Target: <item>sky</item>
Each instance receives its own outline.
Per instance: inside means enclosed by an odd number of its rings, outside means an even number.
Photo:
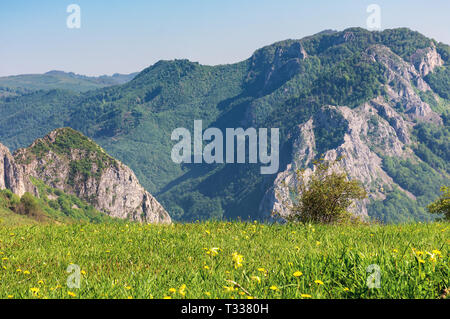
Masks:
[[[328,29],[339,30],[357,26],[367,28],[367,7],[371,4],[379,4],[381,28],[408,27],[436,40],[450,44],[450,0],[306,0],[92,0],[0,0],[0,76],[23,74],[44,73],[51,70],[59,70],[92,76],[117,73],[128,73],[140,71],[160,60],[185,59],[209,65],[233,63],[247,59],[258,48],[285,39],[298,39]],[[81,10],[81,29],[71,29],[67,27],[67,7],[72,4],[78,4]]]

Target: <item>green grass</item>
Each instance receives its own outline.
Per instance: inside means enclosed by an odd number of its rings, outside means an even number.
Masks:
[[[114,224],[85,224],[0,227],[0,298],[163,298],[169,296],[173,298],[247,298],[246,291],[254,298],[300,298],[309,296],[318,298],[438,298],[449,285],[449,248],[450,229],[448,223],[411,224],[386,226],[374,225],[369,226],[275,225],[244,223],[207,222],[203,223],[164,225]],[[65,285],[69,275],[66,271],[71,262],[82,269],[81,289],[70,289]],[[368,275],[366,268],[372,264],[378,264],[381,270],[380,289],[369,289],[366,283]],[[242,255],[241,267],[233,260],[233,252]],[[218,248],[218,254],[211,253],[211,248]],[[294,272],[302,272],[300,277],[293,276]],[[237,282],[237,286],[226,280]]]
[[[25,225],[32,224],[30,225],[37,224],[38,224],[38,222],[30,218],[16,214],[11,211],[10,210],[3,207],[0,207],[0,227],[2,227],[9,226],[7,227]]]

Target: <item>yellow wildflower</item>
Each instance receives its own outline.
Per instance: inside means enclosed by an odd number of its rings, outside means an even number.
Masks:
[[[31,288],[30,287],[30,291],[35,295],[37,295],[39,291],[39,288],[35,287]]]
[[[435,250],[432,251],[433,254],[441,256],[441,251],[435,249]]]
[[[294,278],[295,277],[299,277],[303,275],[304,274],[300,271],[297,271],[293,273]]]
[[[220,248],[214,247],[206,251],[206,255],[207,254],[213,257],[217,256],[219,254]]]
[[[234,286],[224,286],[225,291],[230,292],[232,292],[237,289],[234,288]]]
[[[315,280],[314,282],[319,285],[324,285],[324,283],[320,280]]]
[[[312,298],[312,296],[308,294],[301,294],[301,297],[304,298]]]
[[[251,276],[250,278],[253,280],[259,282],[257,283],[261,283],[261,280],[259,276]]]
[[[240,267],[242,267],[243,259],[244,261],[243,255],[241,255],[236,252],[235,251],[232,255],[232,259],[234,263],[234,268],[237,269]]]
[[[71,297],[76,297],[76,294],[70,291],[68,291],[68,295]]]
[[[187,295],[186,294],[186,286],[184,283],[179,289],[179,294],[183,296]]]

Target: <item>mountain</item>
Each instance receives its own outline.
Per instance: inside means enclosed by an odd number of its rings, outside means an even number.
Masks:
[[[13,149],[29,144],[36,138],[57,127],[72,127],[92,138],[111,154],[131,167],[145,186],[165,207],[176,220],[191,220],[211,218],[266,218],[280,205],[275,193],[283,193],[281,181],[290,181],[293,172],[297,167],[311,168],[311,161],[321,156],[331,159],[343,155],[342,165],[352,177],[363,181],[370,194],[369,199],[358,204],[354,214],[376,218],[386,222],[430,219],[424,207],[435,198],[441,185],[449,183],[449,163],[450,47],[405,28],[373,32],[358,28],[351,28],[340,32],[327,31],[298,40],[286,40],[259,49],[247,60],[230,65],[206,66],[185,60],[161,61],[139,73],[133,80],[125,84],[87,92],[80,95],[60,90],[44,91],[0,99],[0,140]],[[260,175],[260,164],[175,164],[171,158],[171,133],[175,128],[184,127],[192,132],[194,120],[203,120],[203,127],[232,128],[280,128],[280,169],[277,174]]]
[[[170,223],[171,219],[163,207],[157,202],[155,198],[142,187],[131,169],[109,155],[95,143],[75,130],[68,128],[61,128],[53,131],[43,138],[38,139],[27,148],[17,150],[12,156],[6,147],[0,144],[0,189],[8,189],[17,196],[22,196],[27,192],[39,197],[44,196],[43,191],[49,189],[56,189],[75,196],[90,204],[99,211],[111,217],[149,223]]]
[[[40,90],[63,89],[78,92],[83,92],[115,85],[120,85],[132,80],[138,73],[124,74],[115,74],[111,76],[104,75],[97,77],[90,77],[76,74],[71,72],[55,71],[50,71],[44,74],[34,74],[0,77],[0,94],[6,95],[7,92],[11,92],[13,90],[26,90],[30,91],[35,90]]]

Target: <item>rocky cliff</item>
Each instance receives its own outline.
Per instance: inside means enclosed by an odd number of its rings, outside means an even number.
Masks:
[[[111,217],[149,223],[170,223],[171,219],[166,211],[151,194],[144,189],[131,169],[109,155],[95,143],[75,130],[68,128],[54,130],[44,138],[36,140],[30,147],[17,150],[13,157],[5,146],[0,146],[0,188],[7,188],[20,195],[27,191],[37,194],[37,190],[30,181],[29,176],[37,178],[52,187],[77,196],[87,201],[100,211],[105,213]]]
[[[435,67],[444,64],[434,45],[428,48],[419,50],[412,55],[409,63],[405,61],[384,45],[373,45],[364,52],[365,59],[371,63],[379,63],[384,66],[386,82],[383,88],[385,93],[355,108],[340,106],[326,105],[305,123],[298,125],[297,129],[291,133],[293,137],[292,158],[286,169],[278,174],[272,188],[268,190],[260,206],[260,212],[277,211],[282,217],[291,213],[280,203],[289,199],[288,186],[295,183],[295,173],[297,169],[305,169],[307,177],[313,173],[313,160],[319,156],[329,160],[343,159],[338,163],[339,169],[346,171],[350,179],[358,179],[370,194],[368,199],[358,202],[351,209],[353,214],[368,217],[367,205],[373,200],[384,200],[387,192],[396,187],[412,199],[416,199],[413,194],[400,187],[384,169],[382,160],[385,156],[421,162],[420,158],[414,154],[411,148],[414,143],[410,133],[416,122],[428,122],[438,126],[443,123],[439,114],[433,111],[431,107],[420,98],[419,92],[432,91],[423,77],[433,71]],[[342,132],[342,136],[338,144],[321,155],[317,146],[316,127]]]
[[[35,188],[32,184],[23,174],[21,167],[18,165],[16,163],[8,148],[0,143],[0,189],[10,189],[14,193],[21,196],[27,191],[34,194],[37,192]]]

